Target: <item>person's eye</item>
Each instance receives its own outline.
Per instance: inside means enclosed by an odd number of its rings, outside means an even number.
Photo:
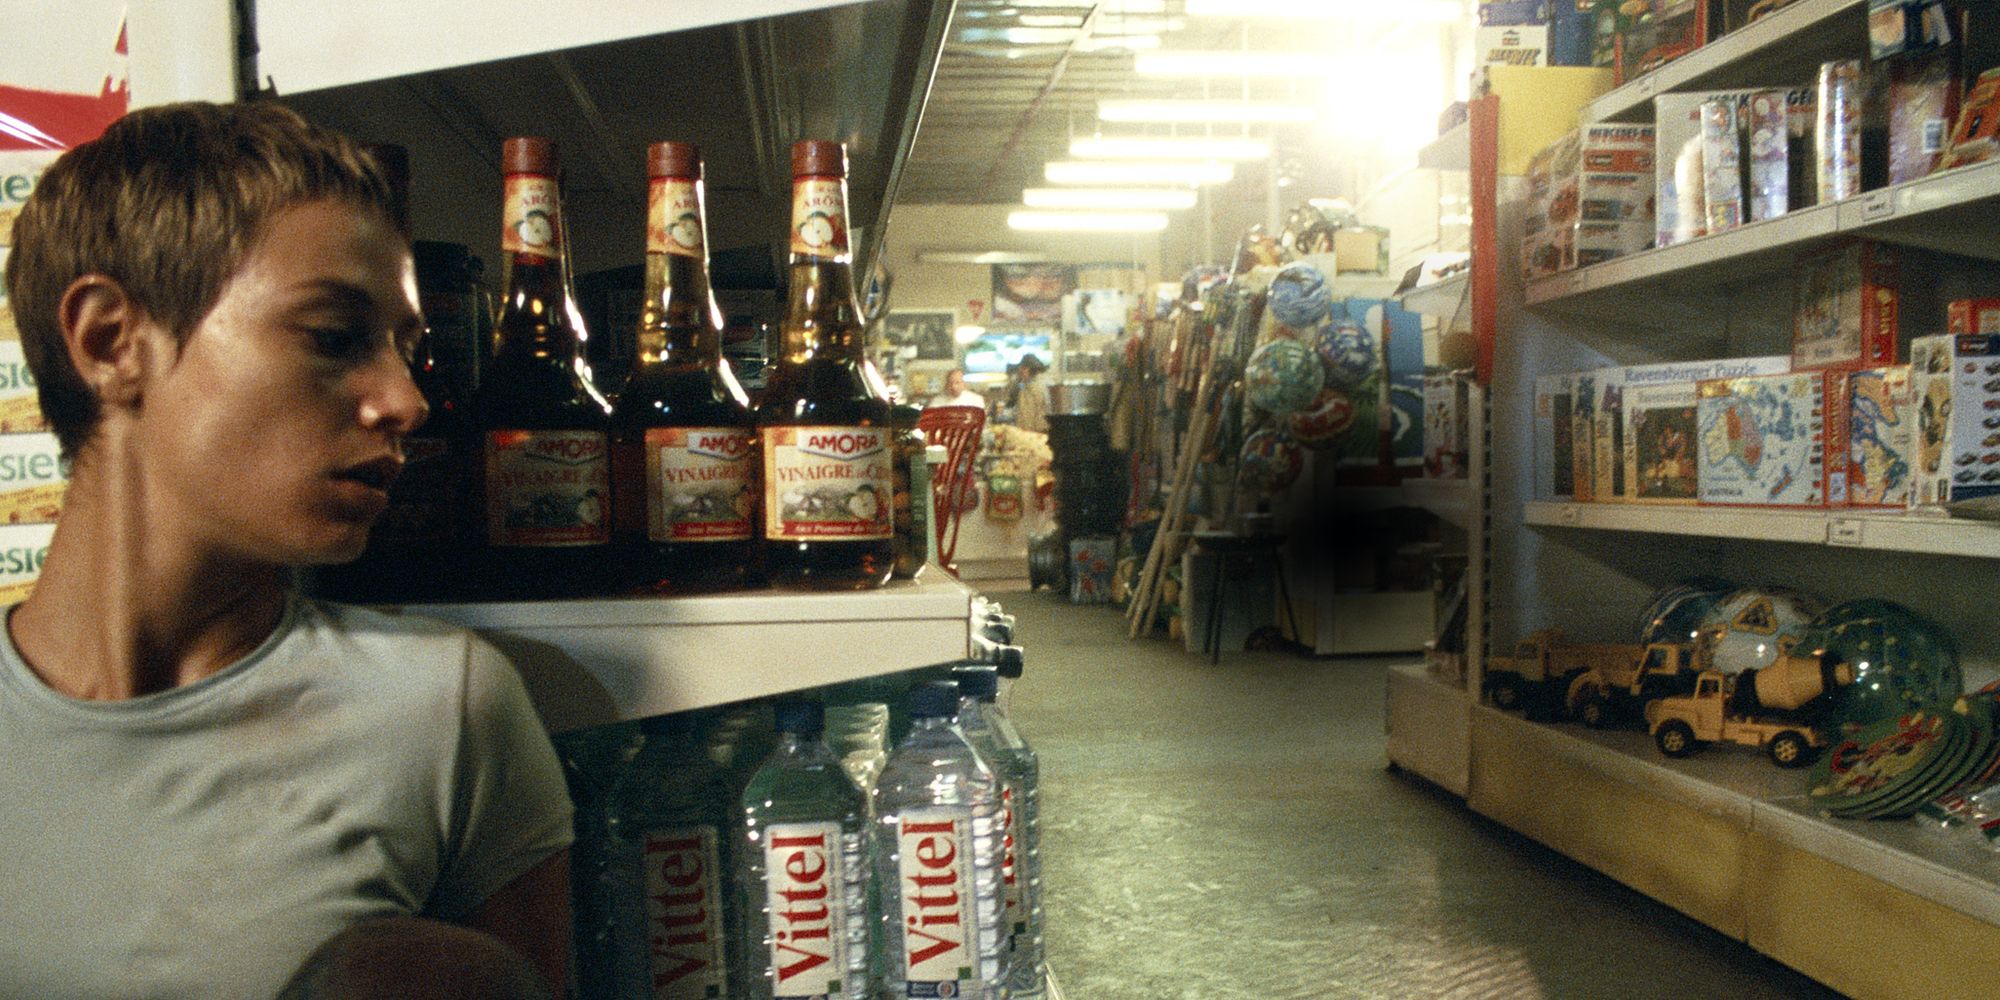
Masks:
[[[307,330],[315,352],[324,357],[342,359],[351,358],[367,352],[371,338],[368,331],[358,326],[341,325],[310,326]]]

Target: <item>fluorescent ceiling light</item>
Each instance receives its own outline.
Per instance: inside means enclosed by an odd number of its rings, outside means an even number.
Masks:
[[[1026,231],[1072,232],[1159,232],[1167,226],[1169,218],[1162,212],[1063,212],[1015,211],[1009,213],[1008,222],[1011,229]]]
[[[1050,261],[1049,254],[1038,252],[990,251],[921,251],[916,255],[919,263],[979,265],[1029,263],[1041,263]]]
[[[1308,104],[1272,102],[1197,100],[1105,100],[1099,102],[1099,118],[1104,121],[1125,122],[1198,123],[1208,122],[1231,123],[1289,123],[1310,122],[1318,117],[1318,109]]]
[[[1398,0],[1392,3],[1379,0],[1185,0],[1185,13],[1190,16],[1368,21],[1424,21],[1443,23],[1467,19],[1465,5],[1455,0]]]
[[[968,28],[960,30],[959,39],[965,43],[1059,44],[1071,42],[1078,36],[1077,28]]]
[[[1334,62],[1330,55],[1294,52],[1204,51],[1175,49],[1148,52],[1135,57],[1134,73],[1151,76],[1200,77],[1224,76],[1289,78],[1326,75]]]
[[[1082,137],[1072,139],[1069,146],[1070,156],[1082,159],[1148,159],[1161,160],[1188,159],[1244,162],[1266,159],[1272,155],[1272,145],[1268,140],[1245,138],[1216,138],[1197,136],[1118,136],[1114,137]]]
[[[1186,25],[1185,19],[1152,17],[1136,18],[1113,16],[1109,17],[1101,16],[1091,24],[1092,33],[1099,35],[1124,35],[1165,33],[1184,29]]]
[[[1108,186],[1135,184],[1176,184],[1189,186],[1227,183],[1233,176],[1233,167],[1226,163],[1197,162],[1101,161],[1052,161],[1044,164],[1044,175],[1049,183]]]
[[[1191,188],[1028,188],[1021,193],[1024,206],[1037,209],[1183,210],[1194,208],[1198,194]]]

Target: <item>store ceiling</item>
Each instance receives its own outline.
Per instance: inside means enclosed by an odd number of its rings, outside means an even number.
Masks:
[[[1042,164],[1051,159],[1066,159],[1069,138],[1098,132],[1098,101],[1109,98],[1322,99],[1324,86],[1316,80],[1146,77],[1134,73],[1134,50],[1119,43],[1129,37],[1167,49],[1293,51],[1333,53],[1353,50],[1410,27],[1385,18],[1326,25],[1279,20],[1185,15],[1185,0],[958,0],[929,101],[896,197],[903,204],[1019,204],[1022,189],[1043,184]],[[1246,133],[1278,139],[1281,153],[1306,147],[1298,127],[1251,126]],[[1182,126],[1179,135],[1243,135],[1243,125]],[[1169,135],[1170,126],[1106,126],[1105,134]]]

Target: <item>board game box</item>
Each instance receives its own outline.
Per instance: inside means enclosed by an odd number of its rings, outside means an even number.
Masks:
[[[1826,419],[1826,373],[1798,372],[1706,381],[1698,383],[1697,416],[1698,497],[1702,504],[1815,508],[1845,503],[1845,428]]]

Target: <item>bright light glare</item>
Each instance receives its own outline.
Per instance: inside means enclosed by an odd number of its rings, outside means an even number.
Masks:
[[[955,332],[955,341],[961,345],[967,345],[976,341],[986,333],[986,327],[975,325],[963,325],[958,327]]]
[[[1292,123],[1313,121],[1318,115],[1317,109],[1307,104],[1269,102],[1195,100],[1104,100],[1099,103],[1100,120],[1117,122],[1202,123]],[[1374,89],[1362,93],[1375,94]]]
[[[1083,137],[1071,139],[1069,149],[1070,155],[1082,159],[1149,159],[1160,160],[1189,159],[1243,162],[1268,159],[1273,151],[1268,140],[1245,138],[1115,136],[1111,137]]]
[[[1341,138],[1368,142],[1394,155],[1412,154],[1436,137],[1434,123],[1436,109],[1448,102],[1435,54],[1411,49],[1347,54],[1335,60],[1333,72],[1327,77],[1324,101],[1342,111],[1327,127]]]
[[[1323,54],[1287,52],[1197,51],[1176,49],[1142,53],[1135,58],[1134,69],[1137,74],[1151,76],[1196,77],[1226,76],[1287,78],[1323,76],[1331,70],[1331,59]]]
[[[1186,0],[1185,12],[1188,16],[1305,19],[1363,21],[1422,21],[1446,23],[1467,18],[1464,5],[1454,0],[1400,0],[1390,3],[1379,0]]]
[[[1023,191],[1022,202],[1027,208],[1054,209],[1183,210],[1193,208],[1197,201],[1197,192],[1190,188],[1030,188]]]
[[[1015,211],[1008,215],[1009,228],[1025,231],[1100,232],[1159,232],[1167,226],[1169,220],[1164,213],[1152,212],[1118,213]]]
[[[1191,162],[1102,161],[1050,161],[1043,166],[1046,181],[1056,184],[1111,186],[1135,184],[1176,184],[1189,186],[1227,183],[1233,176],[1233,167],[1225,163]]]
[[[1141,35],[1126,35],[1090,36],[1079,39],[1073,46],[1078,52],[1122,51],[1134,51],[1156,49],[1161,45],[1161,39],[1159,35],[1143,34]]]

